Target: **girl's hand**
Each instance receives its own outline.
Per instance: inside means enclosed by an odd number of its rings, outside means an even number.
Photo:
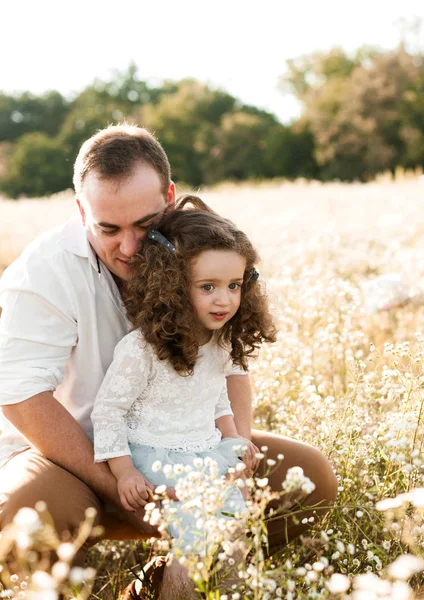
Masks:
[[[123,507],[127,510],[133,512],[138,508],[142,508],[153,499],[154,487],[138,470],[133,467],[121,473],[117,481],[119,497]]]
[[[259,463],[259,459],[257,459],[255,455],[260,452],[258,448],[250,440],[246,440],[247,449],[246,452],[242,458],[243,461],[246,465],[246,475],[250,477],[253,473]]]

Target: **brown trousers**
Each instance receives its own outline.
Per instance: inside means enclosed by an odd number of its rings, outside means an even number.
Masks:
[[[87,508],[94,507],[98,512],[98,524],[105,526],[104,539],[124,540],[129,539],[145,539],[151,537],[151,533],[140,531],[124,520],[120,520],[112,513],[105,512],[103,504],[88,486],[69,472],[53,463],[34,450],[28,449],[12,457],[0,470],[0,530],[13,520],[14,515],[22,507],[34,507],[38,500],[45,501],[59,533],[72,536],[83,519]],[[316,485],[315,490],[301,502],[305,510],[296,516],[296,523],[292,518],[282,516],[272,519],[267,523],[269,536],[269,552],[273,554],[311,526],[300,521],[311,516],[314,510],[321,515],[325,514],[337,495],[338,483],[328,460],[318,449],[303,443],[270,433],[254,430],[252,434],[252,441],[259,447],[268,446],[267,457],[277,459],[277,454],[284,454],[284,459],[273,471],[269,478],[271,489],[280,490],[288,468],[295,466],[303,467],[304,472]],[[78,557],[83,560],[84,552]]]

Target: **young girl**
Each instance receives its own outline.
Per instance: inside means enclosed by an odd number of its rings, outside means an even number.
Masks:
[[[263,341],[275,341],[275,330],[255,267],[258,257],[247,236],[226,219],[215,213],[197,197],[189,196],[178,202],[174,210],[168,211],[148,234],[134,264],[134,275],[123,294],[128,316],[134,328],[116,347],[113,360],[96,398],[93,413],[95,460],[108,462],[117,480],[120,498],[126,510],[134,510],[145,505],[155,485],[176,485],[157,465],[192,465],[196,457],[210,457],[217,462],[219,475],[225,475],[240,459],[233,447],[237,445],[248,446],[243,458],[249,468],[255,465],[255,446],[238,434],[227,393],[226,374],[247,371],[249,357]],[[180,524],[169,529],[180,552],[192,552],[199,537],[195,519],[184,513],[180,515]],[[244,509],[244,502],[238,486],[233,486],[222,512],[232,513]]]

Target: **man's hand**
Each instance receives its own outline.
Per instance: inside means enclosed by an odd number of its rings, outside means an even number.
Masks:
[[[152,501],[154,492],[154,487],[135,467],[131,466],[120,474],[117,480],[118,490],[121,503],[124,508],[129,511],[134,512],[139,508],[143,508],[148,502]]]

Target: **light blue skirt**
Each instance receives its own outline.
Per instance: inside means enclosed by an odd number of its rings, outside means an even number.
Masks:
[[[177,451],[144,445],[131,444],[130,449],[135,467],[155,486],[163,485],[174,487],[179,478],[186,476],[185,472],[167,477],[163,471],[164,465],[189,465],[194,468],[193,460],[199,457],[203,459],[209,457],[217,463],[218,476],[226,476],[230,467],[235,467],[240,461],[243,454],[241,450],[234,450],[235,446],[245,446],[247,441],[243,438],[224,438],[215,448],[201,452],[189,452]],[[169,532],[174,541],[174,546],[181,554],[204,554],[207,549],[207,543],[205,531],[196,527],[197,518],[193,515],[198,509],[193,508],[191,512],[182,509],[182,502],[172,501],[172,507],[176,509],[175,520],[169,527]],[[235,484],[228,487],[222,509],[216,516],[220,518],[232,519],[235,512],[245,512],[246,506],[241,491]],[[162,468],[157,471],[152,471],[152,466],[156,461],[160,461]]]

